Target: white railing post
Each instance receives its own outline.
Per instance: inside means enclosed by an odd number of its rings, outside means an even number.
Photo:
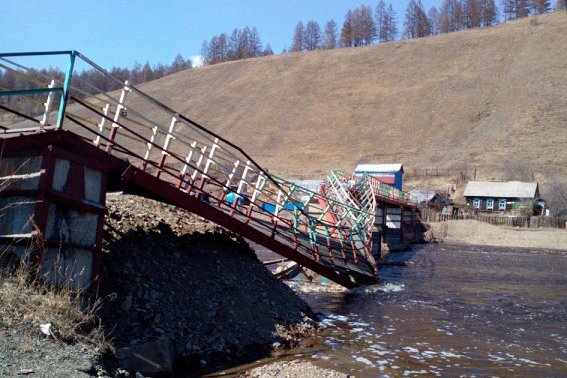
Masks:
[[[216,164],[214,160],[213,159],[214,154],[217,148],[220,148],[218,144],[218,138],[216,138],[210,150],[202,175],[202,177],[207,177],[207,173],[209,169],[211,164]]]
[[[104,130],[104,126],[106,122],[106,117],[110,108],[110,104],[107,103],[103,109],[103,113],[104,115],[101,120],[102,121],[98,124],[99,132],[99,133],[93,142],[97,147],[100,144],[101,140],[101,134],[102,136]]]
[[[178,122],[177,116],[173,116],[165,139],[162,151],[162,155],[169,155],[168,150],[170,146],[171,142],[171,141],[176,139],[174,135],[176,123]]]
[[[186,185],[184,186],[185,177],[189,168],[192,157],[193,154],[197,144],[196,140],[190,144],[190,148],[188,153],[185,159],[185,163],[180,173],[180,184],[183,189],[184,189],[188,186]]]
[[[240,195],[240,192],[241,194],[243,190],[247,190],[245,186],[247,185],[246,179],[248,172],[248,171],[253,170],[250,164],[250,161],[247,161],[247,163],[243,171],[237,190],[237,194]]]
[[[263,172],[261,172],[258,177],[258,178],[254,187],[253,196],[252,194],[251,202],[254,203],[258,197],[261,192],[261,189],[259,189],[263,186],[266,179],[265,178],[263,175]]]
[[[233,164],[233,168],[231,172],[228,177],[227,182],[226,180],[224,191],[226,192],[230,186],[233,178],[240,163],[240,161],[238,160]]]
[[[48,120],[50,115],[53,103],[55,93],[53,92],[49,92],[46,102],[44,104],[45,110],[41,121],[40,122],[40,129],[43,130],[43,127],[47,125],[48,124]],[[50,85],[49,83],[48,88],[53,88],[55,85],[55,80],[51,80]]]
[[[157,126],[156,126],[152,128],[152,134],[150,138],[150,142],[146,143],[148,148],[147,149],[144,158],[145,163],[148,161],[151,151],[155,138],[157,134],[158,128]]]
[[[194,171],[191,177],[192,181],[194,181],[198,173],[198,168],[199,168],[201,164],[207,148],[207,146],[203,146],[200,152],[200,155],[198,161],[196,162],[196,166]]]
[[[119,128],[121,127],[117,124],[119,120],[122,113],[122,110],[126,108],[125,103],[127,96],[127,94],[130,90],[128,81],[125,81],[124,87],[123,88],[119,99],[119,103],[117,106],[115,114],[113,119],[113,123],[111,127],[112,129]]]

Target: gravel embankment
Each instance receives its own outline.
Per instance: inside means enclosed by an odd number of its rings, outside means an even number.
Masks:
[[[426,233],[426,241],[467,244],[484,245],[508,247],[519,247],[545,249],[552,249],[567,250],[567,229],[533,228],[515,228],[491,225],[483,222],[472,220],[453,220],[449,221],[436,223],[430,223],[431,229]]]
[[[292,361],[278,362],[258,367],[244,374],[243,376],[258,378],[278,377],[279,378],[349,378],[354,376],[327,369],[320,368],[308,362],[294,360]]]
[[[107,200],[109,212],[106,222],[103,268],[100,293],[107,301],[101,312],[101,317],[118,350],[118,366],[127,367],[129,358],[141,351],[149,355],[157,353],[156,360],[165,361],[174,360],[189,371],[202,367],[210,368],[226,357],[240,357],[250,352],[269,351],[274,344],[284,347],[294,345],[302,335],[312,333],[315,329],[314,315],[309,307],[286,285],[271,274],[259,261],[253,251],[243,239],[205,220],[178,208],[143,198],[126,195],[110,195]],[[172,351],[162,356],[163,350]]]

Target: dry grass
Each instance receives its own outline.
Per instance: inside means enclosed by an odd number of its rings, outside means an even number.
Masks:
[[[96,314],[101,305],[101,300],[96,300],[92,303],[88,303],[87,298],[82,292],[65,288],[58,288],[39,279],[31,280],[30,269],[24,264],[6,256],[0,256],[1,265],[0,272],[0,325],[8,328],[13,327],[23,328],[28,333],[41,335],[40,325],[51,323],[51,336],[55,339],[70,343],[81,343],[89,347],[96,348],[101,351],[113,351],[112,343],[106,339],[98,318]]]

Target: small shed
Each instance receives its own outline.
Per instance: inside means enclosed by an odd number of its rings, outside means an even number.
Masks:
[[[392,186],[402,191],[403,175],[404,172],[402,163],[390,163],[388,164],[361,164],[357,165],[354,173],[357,175],[367,174],[376,178],[380,181],[384,183]]]
[[[418,188],[414,189],[409,192],[410,194],[420,206],[425,207],[429,204],[429,203],[436,195],[436,193],[434,189],[424,188]]]
[[[532,182],[509,181],[505,182],[481,181],[469,181],[464,192],[464,196],[468,205],[480,211],[495,212],[507,212],[520,209],[524,207],[526,203],[531,203],[532,207],[540,197],[538,183]]]

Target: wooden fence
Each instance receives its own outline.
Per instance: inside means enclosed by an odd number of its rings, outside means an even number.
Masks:
[[[495,225],[515,227],[526,227],[529,223],[529,227],[533,227],[566,228],[566,221],[560,218],[550,217],[534,216],[530,217],[526,216],[510,216],[494,215],[469,212],[471,213],[446,214],[428,209],[420,209],[420,215],[423,222],[441,222],[451,220],[475,220]]]

